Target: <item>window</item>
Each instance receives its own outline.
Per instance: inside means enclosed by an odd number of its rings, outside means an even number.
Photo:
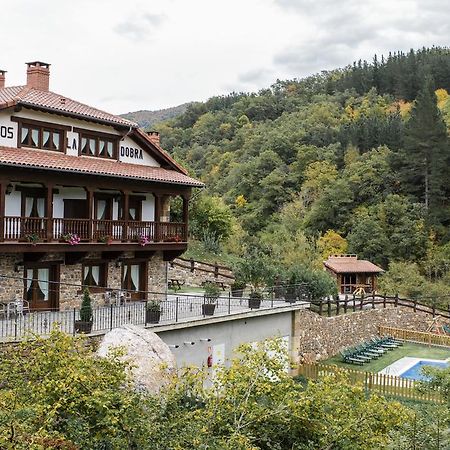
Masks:
[[[136,300],[145,299],[145,292],[146,264],[142,262],[123,262],[122,269],[122,289],[126,290],[130,295],[131,299]]]
[[[49,265],[36,263],[30,266],[28,264],[24,269],[24,299],[28,301],[32,310],[52,310],[57,309],[58,303],[58,295],[59,287],[58,283],[59,279],[59,270],[57,265]]]
[[[101,262],[83,263],[82,272],[82,282],[83,286],[87,286],[92,292],[104,290],[102,289],[106,287],[107,275],[107,264]]]
[[[42,124],[21,122],[19,126],[20,127],[19,142],[19,147],[27,147],[58,151],[62,151],[65,134],[64,130]]]
[[[105,135],[78,130],[80,137],[80,154],[83,155],[114,159],[117,157],[117,138],[111,136],[111,137]]]

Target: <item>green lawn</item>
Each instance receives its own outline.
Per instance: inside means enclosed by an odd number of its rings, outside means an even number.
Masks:
[[[172,294],[199,294],[197,293],[203,294],[204,292],[204,290],[200,287],[194,287],[186,286],[182,286],[182,288],[178,290],[172,289],[168,289],[168,292]]]
[[[340,354],[321,362],[325,364],[331,364],[350,369],[354,369],[373,372],[378,372],[399,359],[405,356],[432,359],[445,359],[450,357],[450,348],[443,348],[411,343],[404,343],[404,345],[396,349],[387,352],[381,357],[363,365],[364,366],[343,363]]]

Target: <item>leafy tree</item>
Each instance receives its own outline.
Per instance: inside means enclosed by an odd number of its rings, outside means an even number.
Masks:
[[[327,232],[318,239],[317,245],[323,259],[327,259],[330,255],[339,254],[345,254],[348,248],[348,244],[347,240],[333,230],[327,230]]]
[[[219,240],[226,240],[230,235],[232,230],[233,220],[232,215],[230,210],[219,197],[214,197],[203,195],[193,203],[191,214],[191,228],[193,235],[201,239],[203,237],[205,232]]]
[[[89,450],[106,449],[145,448],[143,435],[149,430],[140,396],[130,388],[126,373],[128,365],[119,359],[119,354],[100,359],[92,357],[91,350],[83,338],[73,338],[55,330],[48,338],[41,338],[4,349],[0,364],[0,447],[6,449],[31,449],[35,450],[54,449],[75,450],[81,448]]]

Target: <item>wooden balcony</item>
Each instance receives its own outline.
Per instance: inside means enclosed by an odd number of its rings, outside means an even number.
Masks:
[[[60,243],[68,245],[69,238],[75,235],[79,237],[81,244],[132,244],[139,245],[157,243],[187,243],[187,223],[181,223],[142,221],[73,219],[55,218],[9,217],[3,218],[3,228],[4,232],[0,239],[3,243],[26,243],[36,245],[46,243]]]

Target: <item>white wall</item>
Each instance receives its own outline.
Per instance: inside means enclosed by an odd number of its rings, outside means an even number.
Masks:
[[[146,196],[146,200],[142,202],[142,220],[145,221],[154,221],[155,215],[155,199],[153,195],[154,194],[147,194]]]
[[[115,135],[117,136],[124,135],[117,131],[111,126],[92,123],[85,121],[53,115],[47,113],[23,109],[19,112],[13,113],[14,116],[78,128]],[[123,162],[155,167],[160,167],[159,163],[139,145],[133,140],[127,136],[119,142],[119,160]],[[0,113],[0,146],[4,146],[17,148],[18,136],[18,127],[17,123],[11,121],[11,112],[5,113]],[[66,154],[73,156],[78,156],[79,134],[71,130],[67,132],[67,143]],[[73,148],[75,144],[78,148]]]
[[[15,216],[13,217],[21,216],[21,193],[16,191],[13,191],[10,195],[6,195],[5,198],[5,216]]]

